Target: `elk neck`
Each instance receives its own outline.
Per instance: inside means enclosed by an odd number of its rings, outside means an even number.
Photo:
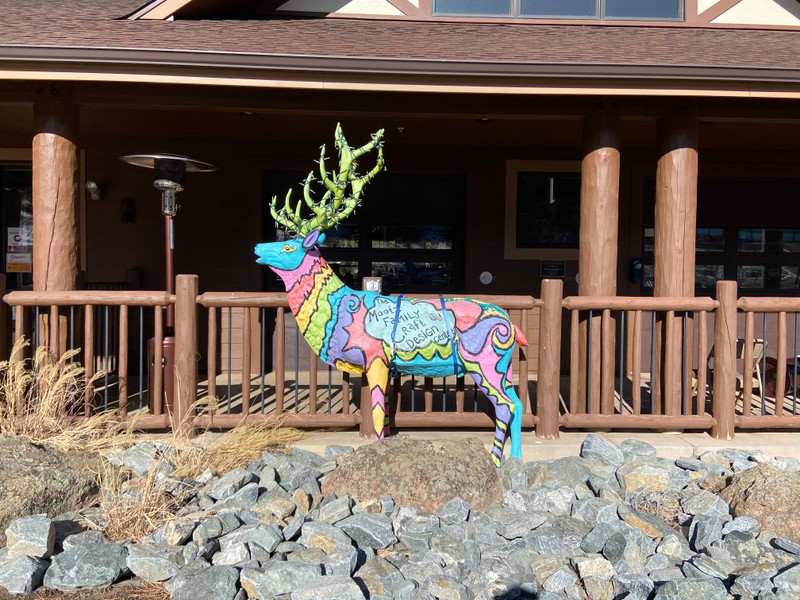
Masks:
[[[320,352],[322,339],[311,339],[314,331],[323,329],[335,311],[341,295],[336,293],[346,287],[321,255],[318,248],[310,250],[296,269],[289,271],[274,269],[284,282],[286,289],[289,307],[294,316],[301,332],[315,351]]]

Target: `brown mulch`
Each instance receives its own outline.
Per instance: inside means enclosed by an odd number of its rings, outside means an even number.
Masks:
[[[153,584],[140,584],[134,581],[127,581],[115,585],[110,588],[91,590],[81,590],[70,592],[62,592],[41,587],[37,590],[31,593],[23,595],[16,595],[8,593],[4,588],[0,587],[0,600],[53,600],[57,599],[68,600],[169,600],[169,594],[160,587]]]

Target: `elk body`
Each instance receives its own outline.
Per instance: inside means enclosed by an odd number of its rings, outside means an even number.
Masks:
[[[300,203],[292,209],[289,192],[283,209],[277,211],[273,197],[271,212],[277,222],[296,235],[294,239],[258,244],[255,249],[258,263],[269,266],[282,280],[286,288],[289,306],[305,339],[322,361],[342,371],[366,375],[372,406],[372,417],[377,439],[384,438],[388,423],[385,395],[391,373],[410,374],[431,377],[469,374],[494,406],[496,428],[491,457],[499,467],[506,438],[511,437],[511,456],[521,458],[521,403],[512,385],[512,357],[516,343],[528,345],[505,311],[494,305],[464,298],[429,300],[384,296],[373,292],[353,290],[344,284],[322,257],[318,247],[325,239],[324,231],[339,222],[357,206],[365,184],[383,168],[382,131],[374,134],[371,142],[356,150],[351,150],[337,125],[336,144],[340,154],[340,171],[330,178],[325,171],[323,145],[319,168],[327,191],[320,202],[314,202],[308,190],[314,174],[305,179],[304,200],[315,215],[310,219],[300,219]],[[355,159],[374,148],[378,148],[378,162],[375,168],[362,178],[355,175]],[[353,193],[345,196],[348,185]]]

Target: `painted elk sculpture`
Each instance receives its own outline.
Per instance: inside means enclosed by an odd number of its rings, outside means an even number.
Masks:
[[[384,167],[382,129],[371,136],[371,141],[357,149],[350,148],[338,124],[335,134],[335,146],[339,154],[339,171],[328,175],[325,164],[325,145],[321,149],[319,174],[326,189],[319,202],[313,199],[310,188],[315,179],[313,171],[306,177],[303,193],[305,203],[312,214],[308,219],[301,218],[303,200],[292,206],[290,189],[281,208],[276,207],[277,198],[273,197],[270,207],[272,216],[292,239],[258,244],[255,249],[258,263],[269,266],[285,283],[289,306],[305,339],[322,361],[342,371],[353,373],[365,373],[371,396],[372,417],[377,439],[384,438],[388,423],[385,395],[390,374],[407,374],[432,377],[469,374],[494,406],[496,427],[492,456],[494,463],[500,466],[505,440],[511,431],[511,457],[521,458],[521,403],[512,385],[512,357],[516,342],[527,345],[525,338],[502,309],[490,304],[464,298],[429,300],[385,296],[374,292],[353,290],[345,285],[321,256],[319,248],[325,238],[324,231],[338,224],[359,205],[364,188]],[[378,157],[374,168],[363,176],[358,176],[356,160],[376,148]]]

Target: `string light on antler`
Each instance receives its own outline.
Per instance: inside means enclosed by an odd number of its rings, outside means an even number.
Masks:
[[[338,151],[339,169],[329,174],[326,166],[325,145],[321,145],[318,163],[320,178],[316,179],[312,170],[302,184],[303,188],[303,199],[292,205],[291,188],[287,193],[282,207],[277,209],[277,196],[273,196],[270,206],[270,212],[276,223],[284,228],[287,234],[302,237],[315,230],[324,231],[336,226],[359,206],[364,187],[381,171],[386,169],[383,153],[383,129],[371,134],[371,140],[357,149],[351,149],[342,131],[341,125],[337,123],[334,138],[334,146]],[[377,148],[377,158],[375,166],[363,176],[359,176],[357,169],[357,159]],[[321,181],[326,190],[318,201],[312,197],[311,186],[314,181]],[[304,219],[301,215],[304,202],[314,216]]]

